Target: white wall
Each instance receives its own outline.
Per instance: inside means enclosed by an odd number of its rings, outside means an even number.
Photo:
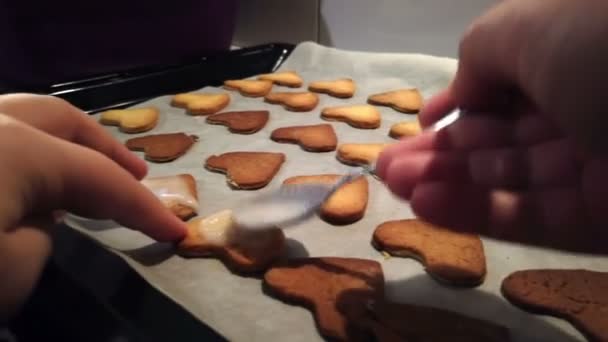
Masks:
[[[340,48],[371,51],[386,51],[417,52],[456,57],[459,38],[472,20],[499,0],[377,0],[373,1],[363,0],[321,0],[320,42],[325,45],[335,46]]]
[[[295,43],[307,40],[317,41],[325,45],[352,50],[414,52],[446,56],[457,57],[458,40],[471,21],[490,6],[501,0],[291,0],[242,0],[235,37],[235,45],[244,46],[276,41]]]

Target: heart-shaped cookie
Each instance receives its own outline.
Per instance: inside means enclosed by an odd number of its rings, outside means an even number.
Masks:
[[[387,106],[404,113],[415,113],[419,112],[423,104],[423,99],[421,93],[415,88],[410,88],[408,89],[402,89],[376,94],[372,95],[368,97],[368,103],[376,105]]]
[[[349,106],[340,106],[324,108],[321,115],[322,118],[329,121],[340,121],[345,122],[351,126],[356,128],[369,129],[374,129],[379,127],[381,123],[381,118],[380,113],[374,106],[368,105],[353,105]]]
[[[285,237],[281,229],[269,229],[258,231],[241,230],[234,221],[231,210],[224,210],[203,218],[197,218],[188,222],[188,231],[185,239],[180,242],[177,247],[178,254],[187,257],[216,257],[222,260],[227,267],[237,273],[248,273],[264,271],[276,260],[283,255],[285,248]]]
[[[173,97],[171,103],[172,106],[180,108],[185,108],[190,115],[207,115],[214,114],[225,108],[230,102],[230,98],[229,94],[225,93],[214,94],[210,93],[185,93],[181,94],[178,94]]]
[[[386,143],[347,143],[339,146],[337,151],[336,158],[341,162],[348,165],[360,166],[361,165],[370,165],[375,162],[378,157],[383,150],[385,148],[391,145]]]
[[[271,133],[271,139],[277,142],[296,143],[300,145],[304,150],[312,152],[326,152],[335,150],[337,143],[337,137],[332,125],[327,124],[319,124],[317,125],[285,127],[276,129]]]
[[[311,92],[271,92],[265,96],[265,101],[269,103],[282,105],[286,109],[291,111],[300,112],[305,112],[313,110],[317,105],[319,101],[318,95]]]
[[[229,128],[230,132],[242,134],[252,134],[263,128],[267,123],[269,119],[269,112],[264,110],[260,110],[256,111],[236,111],[219,113],[209,116],[206,121],[211,124],[225,125]]]
[[[324,93],[334,97],[341,98],[349,98],[353,96],[356,90],[355,82],[352,79],[346,78],[327,81],[316,81],[310,83],[308,89],[313,92]]]
[[[272,89],[273,85],[272,81],[266,80],[228,80],[224,82],[224,88],[231,90],[238,90],[241,95],[249,97],[260,97],[265,95],[269,93]]]
[[[290,87],[296,88],[302,86],[303,82],[302,78],[294,71],[283,71],[279,72],[272,73],[259,75],[258,78],[260,80],[267,80],[272,82],[275,84]]]
[[[145,159],[155,162],[166,162],[174,160],[186,153],[195,142],[198,141],[198,137],[194,135],[188,135],[184,133],[171,133],[167,134],[160,134],[150,135],[134,138],[127,140],[125,144],[128,149],[135,151],[143,151]]]
[[[141,133],[152,129],[157,125],[159,117],[159,112],[156,108],[150,107],[144,108],[135,108],[105,111],[101,115],[99,122],[104,125],[119,126],[120,131],[127,133]]]
[[[228,185],[236,189],[243,189],[250,190],[262,188],[268,184],[274,177],[281,167],[285,160],[285,155],[281,153],[263,152],[228,152],[218,156],[214,155],[209,157],[205,163],[205,167],[211,171],[226,173]]]

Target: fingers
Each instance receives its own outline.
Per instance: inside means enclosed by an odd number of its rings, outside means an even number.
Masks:
[[[128,149],[115,139],[95,121],[85,113],[63,100],[55,97],[29,94],[11,94],[0,96],[0,112],[43,131],[56,137],[77,143],[100,152],[112,159],[131,173],[139,180],[147,174],[147,166],[145,162],[132,153]]]
[[[46,134],[29,126],[13,122],[4,116],[4,122],[0,126],[0,171],[6,198],[12,201],[10,206],[0,206],[3,211],[3,228],[15,226],[21,219],[38,211],[46,212],[57,209],[64,209],[86,217],[112,219],[130,228],[138,230],[159,241],[174,241],[182,238],[185,233],[185,224],[167,210],[157,198],[130,174],[116,163],[101,153]],[[42,155],[39,149],[42,145],[46,149]]]
[[[488,190],[484,187],[436,182],[417,184],[412,196],[411,204],[416,215],[430,222],[465,232],[472,232],[503,240],[569,250],[577,252],[606,252],[608,249],[581,233],[581,224],[586,225],[588,221],[585,215],[584,204],[580,191],[577,187],[561,187],[529,192],[516,192],[500,190]]]

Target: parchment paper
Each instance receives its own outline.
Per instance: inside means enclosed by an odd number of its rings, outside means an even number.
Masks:
[[[456,65],[454,60],[421,55],[349,52],[323,47],[309,42],[298,46],[281,68],[297,70],[307,82],[349,76],[357,82],[358,89],[355,98],[344,100],[322,95],[318,108],[308,113],[285,112],[280,106],[267,104],[260,99],[245,98],[231,91],[232,102],[226,110],[246,110],[269,109],[272,118],[264,129],[253,135],[230,134],[225,127],[205,124],[204,119],[186,115],[184,110],[170,107],[170,96],[160,97],[138,106],[155,105],[162,111],[160,122],[153,131],[140,134],[182,132],[199,135],[200,140],[187,154],[174,162],[163,164],[150,163],[150,176],[170,175],[184,172],[191,173],[197,180],[200,199],[200,215],[207,215],[232,206],[239,201],[259,193],[276,189],[285,178],[297,175],[344,172],[350,168],[335,160],[335,152],[317,154],[303,151],[296,145],[274,143],[269,138],[270,132],[278,127],[324,122],[318,117],[322,108],[330,105],[363,104],[369,94],[404,87],[418,87],[427,98],[446,86],[454,73]],[[395,198],[376,180],[370,178],[370,200],[365,218],[353,225],[338,227],[330,225],[317,218],[285,231],[289,239],[289,256],[335,256],[368,258],[381,262],[386,278],[386,290],[389,297],[398,301],[423,304],[454,310],[476,317],[494,321],[511,328],[515,340],[569,341],[583,338],[569,324],[562,320],[528,314],[512,306],[503,299],[499,292],[501,280],[512,271],[527,268],[585,268],[608,272],[608,261],[602,258],[572,255],[484,239],[489,276],[483,285],[475,289],[452,289],[439,285],[427,275],[418,261],[393,257],[386,260],[369,244],[374,227],[385,221],[413,217],[408,204]],[[114,251],[151,284],[231,341],[320,341],[312,316],[306,309],[285,304],[262,293],[260,280],[232,275],[219,261],[212,259],[184,259],[172,254],[169,246],[156,243],[142,234],[123,228],[112,222],[87,220],[73,217],[68,219],[68,224]],[[212,173],[203,168],[203,162],[209,155],[241,150],[285,152],[288,159],[270,185],[259,191],[234,191],[227,187],[224,174]],[[392,142],[387,134],[391,124],[404,120],[414,120],[415,116],[399,113],[387,108],[379,108],[383,119],[382,126],[375,130],[360,130],[338,122],[333,123],[340,143],[357,142]],[[107,129],[121,141],[138,135],[121,134],[115,126]],[[225,91],[217,88],[205,88],[210,92]],[[275,92],[290,89],[275,86]]]

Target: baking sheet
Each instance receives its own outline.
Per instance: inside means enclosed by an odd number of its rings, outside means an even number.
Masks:
[[[306,81],[350,77],[357,81],[357,93],[352,99],[344,100],[322,95],[319,106],[313,112],[299,113],[284,111],[281,106],[266,104],[260,99],[247,98],[231,91],[232,102],[226,110],[269,110],[272,118],[264,129],[253,135],[231,135],[224,126],[209,125],[204,122],[205,118],[186,115],[183,109],[169,107],[170,96],[160,97],[137,106],[157,106],[162,114],[158,126],[151,132],[133,135],[122,134],[114,127],[107,128],[118,140],[154,133],[184,132],[198,135],[201,139],[187,154],[174,162],[163,164],[150,163],[150,176],[172,175],[184,172],[190,173],[196,178],[200,199],[199,215],[207,215],[227,208],[258,193],[276,189],[285,178],[298,175],[345,172],[351,168],[335,161],[335,152],[313,153],[303,151],[296,145],[274,143],[269,138],[271,131],[280,127],[324,122],[319,117],[321,109],[326,106],[365,103],[369,94],[404,87],[418,87],[427,98],[447,85],[455,71],[456,60],[413,54],[381,54],[343,51],[320,46],[314,43],[301,43],[280,69],[298,71]],[[583,339],[566,321],[528,314],[508,304],[499,293],[500,281],[512,271],[527,268],[586,268],[608,272],[607,258],[579,256],[484,239],[488,270],[487,281],[477,289],[451,289],[440,285],[428,277],[419,263],[411,259],[391,258],[387,260],[369,244],[374,227],[385,221],[414,217],[408,204],[394,197],[376,180],[370,178],[370,195],[367,213],[363,219],[353,225],[336,227],[315,218],[287,231],[289,256],[334,256],[368,258],[381,262],[386,278],[386,291],[389,298],[403,302],[423,304],[449,309],[502,324],[510,328],[515,340],[564,341]],[[95,221],[70,216],[67,223],[119,255],[147,281],[228,339],[236,341],[322,341],[315,327],[312,316],[306,309],[285,304],[262,293],[260,280],[232,275],[219,261],[212,259],[186,259],[173,255],[169,245],[157,243],[137,232],[121,227],[110,221]],[[242,150],[280,152],[287,154],[287,160],[270,185],[260,191],[235,191],[228,187],[223,174],[209,172],[203,168],[203,162],[209,155]],[[332,122],[341,143],[358,142],[395,142],[387,134],[391,124],[404,120],[414,120],[415,116],[398,113],[389,108],[379,107],[383,119],[382,126],[375,130],[360,130],[338,122]],[[208,92],[224,92],[216,88],[204,88]],[[292,90],[276,86],[275,91]]]

